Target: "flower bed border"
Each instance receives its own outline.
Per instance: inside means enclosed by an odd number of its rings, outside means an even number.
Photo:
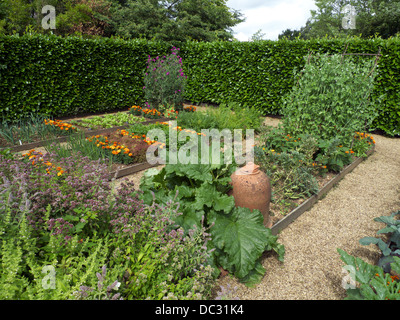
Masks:
[[[63,136],[55,139],[45,140],[40,141],[9,147],[1,147],[0,149],[7,148],[11,148],[11,152],[16,152],[28,150],[43,146],[50,142],[62,143],[67,141],[68,136]],[[85,137],[95,135],[102,134],[118,130],[129,128],[129,124],[127,125],[119,126],[115,127],[95,130],[84,131]],[[165,122],[171,120],[165,117],[157,119],[151,119],[144,122],[139,122],[145,125],[154,123],[159,122]]]
[[[302,214],[312,208],[314,204],[328,193],[346,174],[350,172],[373,153],[375,149],[375,145],[373,145],[371,149],[366,152],[367,157],[363,158],[359,157],[341,171],[332,179],[328,182],[315,194],[309,198],[299,206],[293,210],[287,215],[276,223],[271,227],[271,231],[273,235],[276,235],[291,224],[293,222]]]

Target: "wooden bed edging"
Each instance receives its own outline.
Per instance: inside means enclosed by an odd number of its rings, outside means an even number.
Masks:
[[[144,163],[140,163],[132,165],[128,167],[117,170],[110,172],[111,178],[110,176],[110,180],[114,178],[118,179],[131,174],[136,173],[140,171],[148,169],[160,165],[158,164],[153,164],[155,165],[150,164],[147,162],[142,162]]]
[[[315,194],[304,202],[299,206],[293,210],[286,216],[271,227],[271,231],[273,235],[276,235],[290,224],[296,220],[299,216],[311,208],[316,202],[327,194],[346,174],[350,172],[356,167],[365,159],[367,158],[374,152],[375,146],[374,146],[366,153],[368,157],[362,158],[358,158],[346,167],[336,176],[322,187],[317,194]]]

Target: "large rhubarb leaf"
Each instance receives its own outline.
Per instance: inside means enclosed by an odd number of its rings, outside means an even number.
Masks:
[[[216,214],[214,221],[215,223],[211,230],[213,242],[219,253],[218,260],[222,267],[234,273],[240,279],[244,279],[249,276],[252,271],[256,269],[256,273],[260,273],[260,265],[256,263],[267,247],[274,247],[271,242],[276,241],[276,237],[270,234],[270,230],[264,227],[262,214],[257,210],[252,211],[246,208],[242,208],[238,207],[233,209],[231,214],[227,215],[223,214]]]
[[[215,185],[209,184],[204,182],[200,187],[196,189],[195,197],[195,201],[193,204],[193,208],[197,210],[202,210],[204,206],[209,208],[213,208],[217,211],[223,210],[224,212],[229,213],[233,209],[234,205],[234,198],[225,194],[218,192]]]

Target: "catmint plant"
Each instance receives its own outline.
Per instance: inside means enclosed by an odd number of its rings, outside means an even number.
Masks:
[[[7,290],[3,298],[33,298],[123,299],[203,299],[209,296],[213,282],[214,271],[209,262],[211,252],[207,243],[210,239],[209,227],[204,227],[204,217],[199,227],[185,231],[176,224],[176,218],[182,215],[180,205],[176,197],[164,204],[145,204],[141,197],[142,192],[134,190],[132,181],[123,182],[119,188],[113,188],[106,165],[78,155],[66,158],[59,158],[54,154],[40,154],[32,151],[26,160],[8,159],[0,160],[0,211],[5,212],[0,218],[0,260],[9,259],[7,272],[0,271],[0,285]],[[55,271],[55,291],[45,291],[41,285],[43,266],[48,266]],[[99,273],[95,272],[106,264],[108,273],[106,279],[106,266]]]
[[[158,56],[154,58],[148,55],[147,66],[144,76],[144,81],[145,85],[143,88],[146,100],[145,107],[156,109],[161,105],[169,105],[174,107],[178,111],[183,110],[183,95],[186,83],[187,76],[184,73],[182,65],[182,58],[178,55],[180,48],[173,47],[170,54],[167,56]]]
[[[80,286],[80,290],[74,294],[80,299],[89,300],[123,300],[119,293],[113,294],[113,291],[117,291],[121,283],[116,280],[107,286],[105,286],[107,270],[106,265],[103,265],[101,273],[96,273],[98,280],[97,288],[94,288],[86,286]]]

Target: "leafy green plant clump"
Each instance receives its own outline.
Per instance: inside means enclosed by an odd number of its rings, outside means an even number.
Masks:
[[[400,220],[396,216],[400,215],[400,211],[398,211],[393,213],[389,216],[382,216],[374,219],[375,221],[380,222],[385,224],[387,226],[377,232],[378,235],[381,234],[389,236],[387,241],[385,241],[380,238],[374,237],[365,237],[359,240],[362,245],[376,244],[382,252],[383,257],[379,260],[378,265],[382,267],[385,272],[390,272],[391,268],[390,265],[394,260],[394,256],[400,257]]]
[[[182,214],[178,203],[171,201],[163,205],[153,203],[149,205],[144,204],[130,182],[122,183],[120,187],[114,188],[105,164],[77,155],[62,159],[54,154],[32,154],[29,159],[21,160],[7,158],[0,161],[0,223],[0,298],[4,300],[27,299],[31,300],[104,299],[209,299],[213,283],[212,268],[206,265],[210,257],[208,246],[209,232],[205,227],[191,228],[185,232],[173,222]]]
[[[382,256],[376,265],[369,264],[357,257],[352,256],[343,250],[338,248],[341,258],[346,264],[345,268],[349,273],[350,278],[348,279],[350,283],[346,283],[347,295],[346,299],[351,300],[400,300],[400,221],[398,217],[400,210],[388,216],[383,216],[373,219],[387,225],[376,233],[386,235],[386,242],[382,238],[372,237],[365,237],[359,240],[360,244],[365,245],[374,244],[378,246],[382,253]]]
[[[350,283],[346,285],[347,293],[346,300],[400,300],[400,283],[399,279],[400,271],[400,257],[394,257],[394,262],[391,263],[391,268],[398,275],[391,275],[385,272],[381,267],[369,264],[357,257],[352,256],[340,249],[337,249],[343,262],[346,263],[346,269],[350,274]]]
[[[177,120],[178,124],[183,127],[195,130],[199,132],[203,129],[216,129],[220,130],[229,129],[229,130],[240,129],[244,130],[249,129],[253,129],[258,132],[262,122],[262,115],[255,107],[243,107],[236,103],[231,103],[229,104],[222,104],[217,108],[209,108],[205,111],[187,112],[179,112]]]
[[[108,114],[101,116],[96,116],[82,119],[78,121],[74,120],[68,121],[74,124],[94,129],[95,128],[111,128],[117,126],[121,126],[129,124],[141,122],[145,121],[144,117],[134,116],[131,114],[123,112],[119,112],[112,114]]]
[[[211,239],[208,243],[208,248],[213,249],[213,254],[208,263],[217,271],[216,266],[220,266],[233,274],[248,285],[257,284],[266,272],[260,261],[262,253],[267,250],[275,250],[278,254],[279,260],[283,261],[284,247],[277,242],[277,237],[272,235],[270,229],[264,227],[262,214],[257,210],[250,211],[248,208],[236,208],[233,197],[227,194],[230,188],[230,176],[235,170],[237,166],[225,164],[222,161],[218,164],[168,164],[160,171],[156,169],[150,169],[146,171],[140,185],[145,203],[155,201],[162,204],[173,199],[180,202],[182,213],[174,222],[186,231],[195,226],[200,227],[203,220],[206,227],[210,228]]]

